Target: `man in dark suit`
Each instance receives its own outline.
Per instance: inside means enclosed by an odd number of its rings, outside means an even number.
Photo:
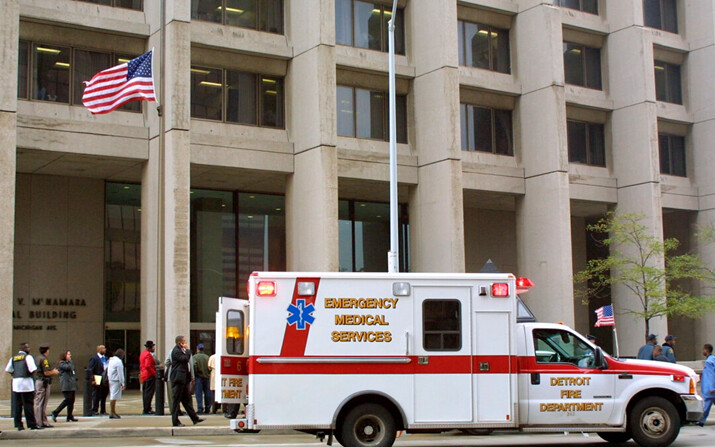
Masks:
[[[192,395],[190,388],[192,379],[189,363],[191,359],[191,352],[183,334],[175,338],[176,344],[171,353],[171,368],[169,378],[172,384],[172,395],[173,397],[171,405],[172,425],[181,427],[185,425],[179,421],[179,403],[182,404],[186,412],[190,417],[194,425],[204,421],[205,419],[199,417],[193,408]]]
[[[106,401],[109,389],[109,384],[103,380],[96,381],[96,377],[102,377],[104,372],[107,367],[108,361],[106,357],[106,349],[104,345],[99,345],[97,348],[97,353],[90,358],[89,364],[89,368],[92,372],[92,394],[93,398],[92,403],[92,415],[103,414],[101,415],[106,415]]]

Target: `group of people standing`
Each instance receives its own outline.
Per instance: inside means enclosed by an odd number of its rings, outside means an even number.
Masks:
[[[670,334],[665,337],[665,341],[662,346],[658,345],[657,335],[653,334],[648,334],[647,341],[638,351],[637,358],[643,360],[652,360],[676,363],[676,358],[674,348],[676,340],[676,337]]]

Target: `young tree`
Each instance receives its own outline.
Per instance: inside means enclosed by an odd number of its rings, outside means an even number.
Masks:
[[[690,253],[676,254],[679,242],[675,237],[662,240],[650,233],[648,228],[639,222],[646,216],[642,214],[631,213],[619,214],[609,213],[595,224],[586,226],[588,230],[604,236],[600,242],[609,248],[609,256],[602,258],[589,260],[585,269],[574,276],[576,293],[581,294],[585,304],[592,298],[600,296],[613,285],[620,284],[629,289],[638,300],[639,305],[634,308],[626,308],[625,312],[641,318],[645,321],[645,338],[650,332],[650,320],[659,317],[676,316],[697,317],[700,313],[715,309],[715,296],[701,294],[711,291],[715,285],[715,275],[698,256]],[[693,281],[701,281],[700,295],[693,295],[692,290]],[[711,229],[702,229],[707,239],[712,240]]]

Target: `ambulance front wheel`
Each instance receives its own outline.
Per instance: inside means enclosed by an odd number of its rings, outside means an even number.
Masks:
[[[336,437],[344,447],[390,447],[394,443],[396,436],[396,427],[394,419],[391,413],[384,407],[378,404],[370,403],[365,403],[356,406],[349,411],[346,416],[341,427],[338,428],[340,434]]]
[[[635,442],[641,446],[646,447],[665,447],[671,444],[676,438],[679,432],[681,422],[676,408],[669,400],[656,396],[650,396],[641,400],[634,405],[629,416],[629,425],[632,437]]]

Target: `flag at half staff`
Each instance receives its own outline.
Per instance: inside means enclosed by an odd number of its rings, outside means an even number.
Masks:
[[[99,72],[88,82],[84,80],[85,88],[82,99],[83,104],[94,114],[108,113],[128,102],[138,100],[156,101],[155,91],[152,73],[152,62],[153,50],[127,62]]]
[[[612,305],[606,305],[597,309],[595,312],[597,316],[597,320],[594,327],[609,326],[615,326],[615,320]]]

